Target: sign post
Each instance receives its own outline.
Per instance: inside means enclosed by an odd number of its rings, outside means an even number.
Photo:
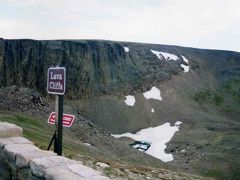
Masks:
[[[54,152],[61,156],[62,154],[62,129],[63,107],[63,95],[65,94],[66,76],[66,71],[65,67],[52,67],[48,69],[47,88],[48,93],[50,94],[54,94],[56,95],[55,106],[55,119],[56,117],[55,125],[56,127],[54,137],[55,137],[54,146]]]

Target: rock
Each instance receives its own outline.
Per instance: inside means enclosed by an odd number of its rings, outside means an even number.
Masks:
[[[46,76],[48,67],[59,65],[65,66],[67,70],[68,91],[67,96],[72,99],[87,97],[109,93],[113,91],[126,91],[134,89],[138,87],[142,87],[142,83],[146,83],[165,80],[171,77],[171,75],[182,71],[179,62],[168,62],[160,61],[154,54],[150,52],[150,47],[148,48],[142,44],[132,43],[128,43],[131,50],[127,55],[123,48],[123,43],[119,42],[87,40],[77,41],[48,41],[26,40],[8,40],[0,39],[0,86],[18,85],[36,89],[45,95],[46,93]],[[159,45],[156,49],[165,49],[166,47]],[[40,99],[33,99],[34,102]],[[171,49],[172,53],[177,53]],[[15,93],[15,89],[11,92]]]
[[[36,179],[53,179],[57,180],[64,179],[77,179],[75,180],[84,179],[98,179],[104,180],[109,178],[101,175],[101,173],[97,171],[83,165],[79,161],[74,161],[64,157],[58,156],[54,152],[41,150],[38,147],[34,146],[32,142],[22,137],[10,137],[8,138],[0,138],[0,179]],[[14,125],[7,123],[1,123],[1,130],[4,131],[9,129]],[[18,126],[14,126],[15,129]],[[6,126],[8,128],[2,128]]]
[[[46,171],[46,169],[53,167],[62,166],[64,165],[65,166],[68,164],[73,164],[76,162],[74,161],[64,157],[58,156],[51,156],[47,157],[37,158],[30,160],[30,167],[32,174],[38,177],[44,177],[44,175]]]
[[[33,144],[32,142],[27,139],[23,137],[13,137],[9,138],[0,138],[0,149],[2,149],[5,145],[10,144]]]
[[[75,174],[78,174],[79,176],[84,178],[85,179],[94,179],[99,180],[97,179],[106,180],[110,179],[106,177],[101,175],[101,172],[97,171],[93,169],[83,165],[79,163],[77,164],[73,164],[67,165],[68,169]]]
[[[79,162],[74,161],[60,156],[51,156],[47,157],[37,158],[30,161],[30,168],[33,175],[40,178],[52,179],[56,180],[61,179],[71,179],[75,180],[82,179],[98,179],[107,180],[108,178],[104,176],[101,175],[101,173],[88,167],[83,165]]]
[[[11,87],[10,94],[14,94],[19,91],[18,87],[14,85],[14,86]]]
[[[34,144],[32,142],[27,139],[23,137],[10,137],[12,138],[7,138],[11,141],[12,141],[13,144]]]
[[[110,166],[109,165],[105,163],[99,162],[97,162],[96,165],[102,168],[106,168]]]
[[[48,179],[61,180],[68,179],[75,180],[79,180],[77,179],[82,180],[86,178],[84,178],[79,176],[71,172],[70,170],[63,166],[60,166],[56,167],[52,167],[48,168],[45,172],[44,178]]]
[[[5,154],[5,158],[6,156],[9,160],[10,161],[14,161],[15,163],[16,159],[16,155],[18,154],[22,154],[30,152],[33,152],[39,150],[39,148],[38,148],[32,144],[8,144],[6,145],[5,145],[3,150],[3,154]]]
[[[0,138],[3,138],[17,136],[22,136],[22,132],[23,132],[22,128],[19,127],[13,124],[12,124],[5,122],[0,122]]]
[[[9,179],[10,176],[11,178],[11,170],[8,165],[7,162],[6,162],[4,157],[2,157],[1,153],[0,156],[0,175],[1,175],[0,179],[2,180]]]
[[[31,159],[44,157],[51,156],[57,156],[56,153],[55,153],[51,151],[35,150],[33,151],[29,151],[19,152],[16,156],[16,166],[20,168],[27,167],[29,166],[29,162]]]

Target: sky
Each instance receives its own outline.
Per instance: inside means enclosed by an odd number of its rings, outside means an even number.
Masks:
[[[240,51],[240,0],[0,0],[0,37],[7,39],[17,39],[26,38],[42,40],[43,39],[102,39],[109,40],[138,42],[173,45],[210,49],[218,49]]]

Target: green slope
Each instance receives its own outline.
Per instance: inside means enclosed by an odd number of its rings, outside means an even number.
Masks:
[[[23,136],[32,141],[34,144],[42,149],[47,149],[54,132],[54,125],[51,125],[39,118],[37,118],[21,113],[6,112],[2,112],[4,111],[0,112],[0,121],[12,123],[17,125],[23,128]],[[78,157],[79,153],[86,154],[87,150],[80,141],[77,141],[77,137],[76,137],[71,133],[66,132],[64,133],[63,142],[63,152],[65,156],[70,158],[74,158]],[[51,150],[53,150],[53,145],[52,143]]]

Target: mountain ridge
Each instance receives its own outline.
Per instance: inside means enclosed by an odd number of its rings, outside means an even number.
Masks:
[[[125,41],[117,40],[99,39],[45,39],[27,38],[1,38],[0,36],[0,40],[24,40],[41,41],[100,41],[111,42],[131,44],[155,45],[168,46],[180,48],[184,48],[200,50],[218,51],[231,52],[233,52],[240,53],[239,51],[235,50],[220,49],[214,48],[215,49],[207,48],[203,48],[191,46],[178,45],[168,44],[163,44],[147,42],[133,41]]]
[[[53,106],[42,105],[41,98],[51,101],[53,96],[46,94],[46,73],[49,66],[62,65],[67,68],[67,89],[65,100],[68,107],[64,110],[76,113],[77,117],[84,116],[90,125],[87,129],[91,129],[92,123],[110,133],[116,134],[129,132],[134,133],[141,129],[158,126],[168,122],[172,127],[177,120],[182,122],[180,129],[167,144],[165,152],[173,154],[174,160],[166,164],[170,168],[176,168],[181,171],[206,175],[213,175],[219,177],[237,177],[240,166],[235,160],[240,158],[238,153],[240,120],[238,115],[240,107],[240,53],[231,51],[210,50],[164,45],[106,41],[46,41],[24,40],[0,40],[0,98],[1,110],[26,111],[30,108],[31,103],[28,106],[27,102],[35,101],[39,104],[34,111],[46,117]],[[126,158],[128,150],[120,152],[111,143],[113,137],[99,139],[88,134],[86,135],[77,126],[70,131],[82,139],[88,140],[100,148],[108,147],[112,153]],[[153,87],[158,88],[161,93],[162,101],[145,98],[142,94]],[[136,103],[130,107],[124,101],[127,95],[134,96]],[[29,88],[40,93],[27,93],[27,100],[22,87]],[[128,147],[132,140],[128,139],[115,140],[120,141]],[[177,60],[173,60],[164,53],[177,56]],[[181,65],[189,66],[189,71],[185,72]],[[8,91],[14,84],[15,90]],[[155,55],[151,50],[157,51]],[[24,108],[19,107],[24,103]],[[13,98],[17,98],[16,103]],[[186,151],[181,153],[182,149]],[[157,161],[149,160],[155,163]]]
[[[46,94],[45,86],[46,72],[47,66],[64,64],[68,69],[67,80],[70,84],[70,88],[74,87],[73,82],[75,77],[80,75],[82,78],[77,80],[85,86],[81,91],[87,92],[85,94],[81,92],[74,92],[70,89],[72,98],[74,98],[74,94],[78,94],[79,97],[92,95],[96,93],[103,94],[106,89],[106,82],[109,86],[109,90],[116,88],[117,89],[124,89],[128,83],[129,86],[141,86],[142,81],[153,81],[152,79],[159,81],[170,79],[172,74],[180,73],[182,69],[178,66],[181,62],[170,63],[158,61],[156,56],[148,51],[152,49],[160,50],[176,54],[179,56],[187,51],[199,52],[206,51],[204,50],[174,46],[170,46],[149,44],[129,43],[105,41],[100,41],[100,42],[92,40],[86,41],[79,40],[73,41],[50,41],[20,40],[2,40],[1,45],[2,49],[0,50],[1,56],[1,77],[0,82],[2,85],[18,83],[19,84],[23,83],[26,86],[40,88],[40,91]],[[11,66],[8,62],[10,62],[19,64],[14,64],[15,68],[20,65],[21,69],[11,70],[19,77],[14,79],[14,74],[4,72],[4,69],[9,68],[7,65]],[[28,69],[32,71],[31,76],[35,74],[41,79],[28,77],[31,75],[26,76],[23,74],[28,74]],[[207,53],[211,52],[212,53],[223,54],[229,51],[223,51],[207,50]],[[125,53],[123,47],[126,45],[131,46],[132,51]],[[12,76],[13,82],[9,82],[7,76]],[[154,73],[158,74],[154,77],[146,77]],[[194,69],[194,59],[190,64]],[[149,73],[144,66],[150,69]],[[143,72],[146,78],[141,77]],[[71,61],[66,62],[66,59],[71,59]],[[235,51],[230,53],[235,55]],[[119,85],[122,87],[113,87]],[[5,68],[3,66],[5,61]],[[76,72],[74,75],[72,71]],[[138,79],[135,78],[137,75]],[[80,88],[79,86],[75,88]]]

